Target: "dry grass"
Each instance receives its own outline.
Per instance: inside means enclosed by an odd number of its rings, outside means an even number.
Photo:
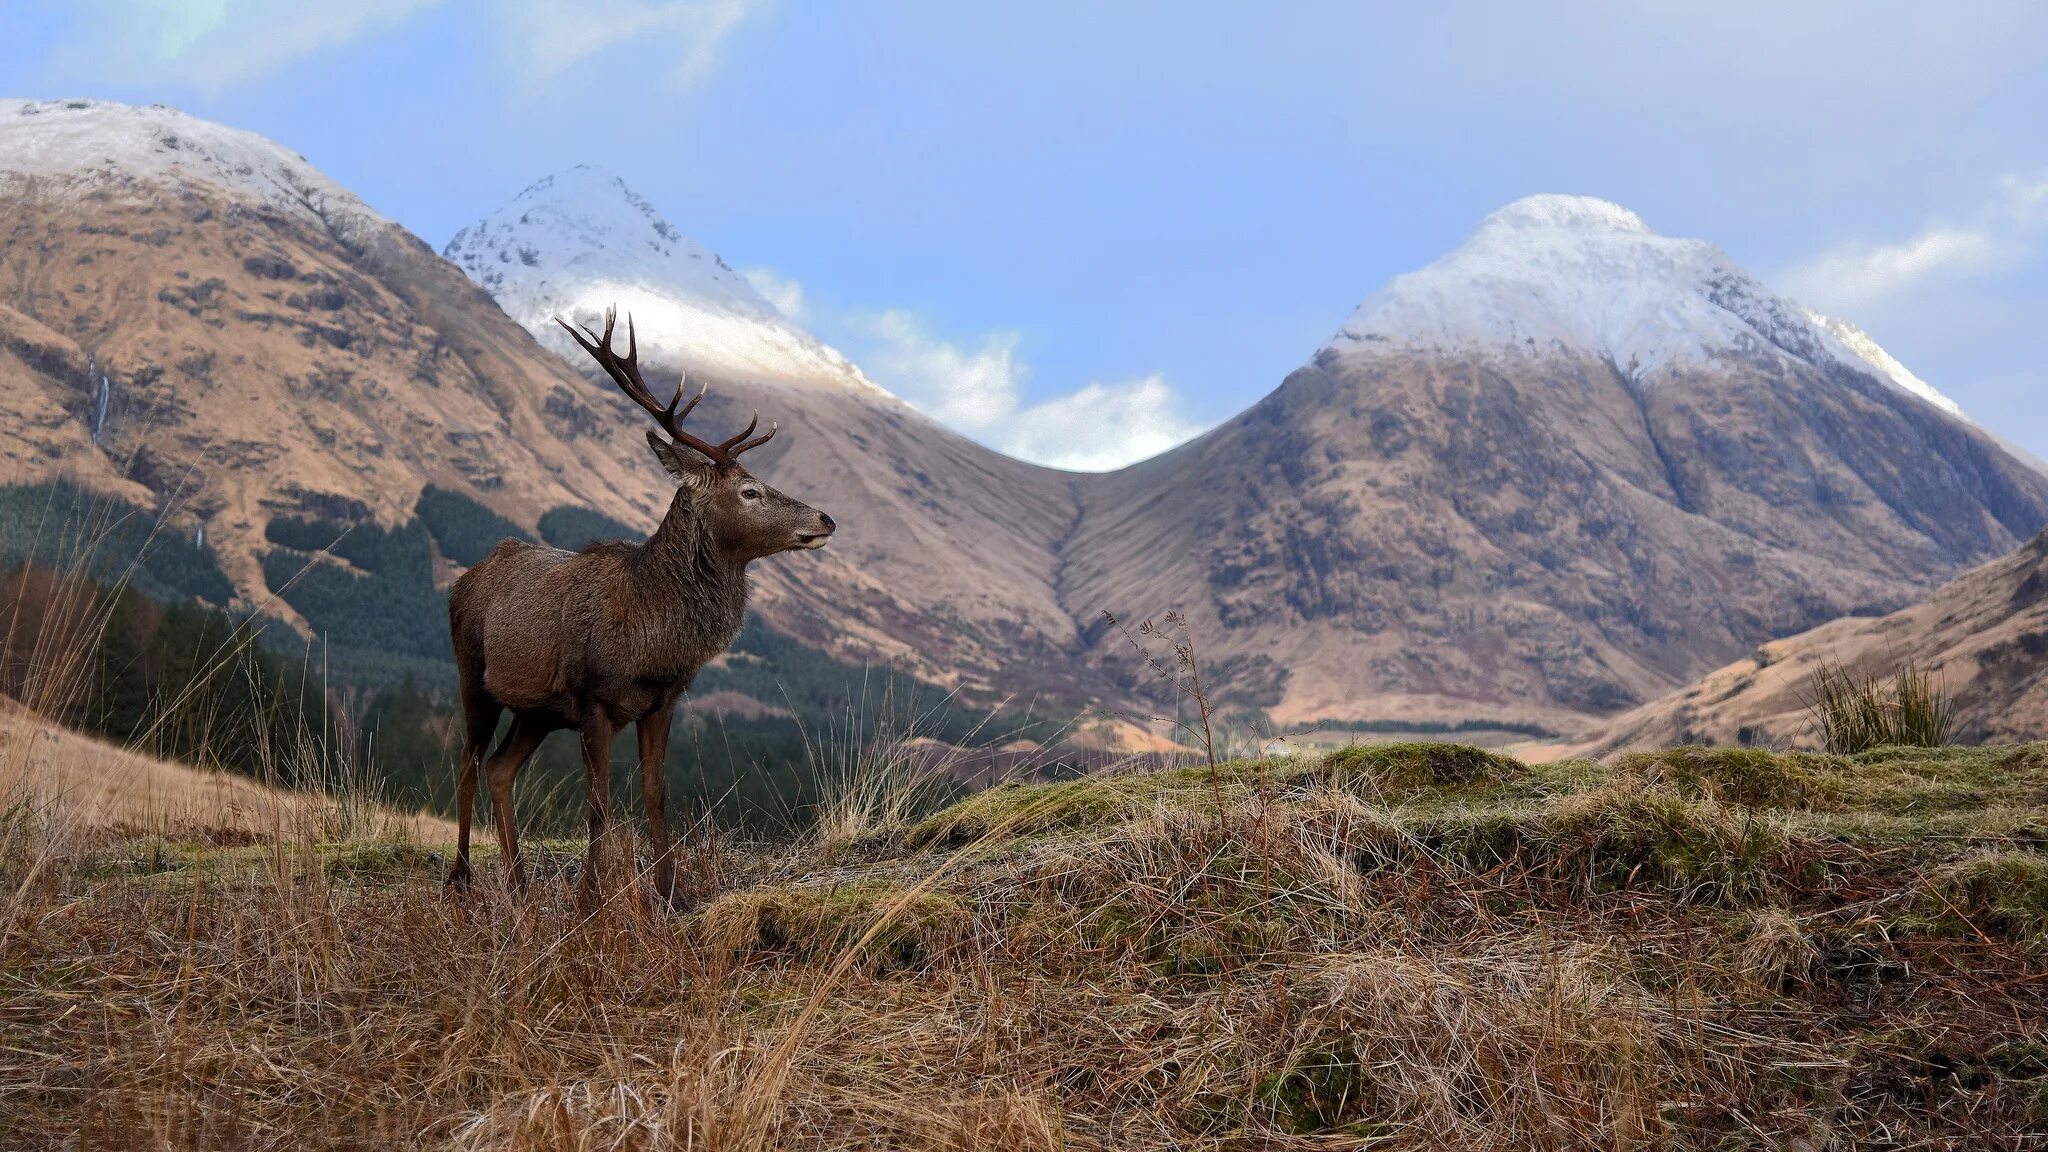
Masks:
[[[578,906],[573,875],[554,875],[520,903],[489,887],[445,897],[428,851],[291,840],[248,848],[87,836],[60,846],[17,836],[0,862],[0,890],[18,894],[0,945],[0,1144],[8,1147],[696,1149],[1667,1148],[2031,1148],[2048,1132],[2048,958],[2036,916],[2048,813],[2048,750],[1891,751],[1866,759],[1682,752],[1619,763],[1530,767],[1457,749],[1414,747],[1277,769],[1226,765],[1220,812],[1205,771],[1002,791],[935,825],[977,829],[972,839],[869,830],[823,864],[815,846],[693,845],[702,899],[684,916],[651,911],[627,885],[593,913]]]
[[[246,776],[224,771],[204,771],[116,747],[97,739],[49,724],[0,700],[0,798],[5,804],[61,812],[63,822],[88,828],[148,831],[172,836],[238,840],[282,834],[292,840],[314,835],[334,822],[334,796],[266,786]],[[453,839],[453,824],[435,816],[375,810],[366,833],[372,838],[435,842]]]

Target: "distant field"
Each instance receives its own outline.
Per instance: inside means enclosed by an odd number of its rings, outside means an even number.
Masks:
[[[1853,758],[1700,750],[1532,766],[1457,744],[1403,744],[1177,771],[997,787],[937,811],[843,810],[828,832],[786,845],[751,845],[696,829],[683,856],[689,911],[657,911],[623,877],[594,911],[575,902],[576,844],[537,847],[542,879],[523,903],[487,884],[463,898],[441,894],[437,846],[403,838],[226,846],[176,835],[112,836],[55,845],[20,818],[0,830],[0,1020],[0,1144],[62,1147],[1182,1149],[2034,1148],[2048,1121],[2048,746],[1880,750]]]
[[[67,827],[90,830],[114,829],[202,837],[209,835],[302,837],[333,821],[322,810],[332,805],[330,799],[302,791],[273,788],[231,771],[203,771],[125,750],[91,737],[47,724],[0,699],[0,808],[49,813]],[[454,824],[429,815],[394,812],[372,806],[365,809],[379,834],[429,840],[453,838]]]
[[[1353,745],[1384,745],[1453,738],[1461,743],[1491,750],[1499,750],[1530,742],[1533,737],[1529,730],[1496,728],[1483,726],[1461,727],[1449,734],[1440,727],[1423,727],[1407,728],[1387,726],[1364,728],[1333,726],[1288,736],[1287,741],[1303,749],[1325,752]]]

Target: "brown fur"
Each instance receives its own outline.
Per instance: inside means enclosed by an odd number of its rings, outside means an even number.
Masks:
[[[460,885],[470,879],[469,832],[479,771],[487,777],[508,877],[523,886],[512,787],[519,769],[549,732],[568,727],[580,732],[586,768],[591,839],[585,871],[585,895],[595,893],[599,838],[608,820],[608,753],[617,730],[636,724],[643,791],[653,844],[656,888],[665,899],[674,899],[674,870],[665,822],[665,754],[673,706],[700,667],[736,639],[745,617],[748,563],[780,551],[821,548],[834,529],[832,518],[763,484],[730,456],[700,462],[651,431],[649,445],[680,486],[660,527],[646,543],[606,542],[573,553],[508,538],[455,582],[450,598],[450,621],[466,729],[459,788],[458,855],[449,882]],[[514,717],[507,735],[485,762],[486,750],[505,710]]]

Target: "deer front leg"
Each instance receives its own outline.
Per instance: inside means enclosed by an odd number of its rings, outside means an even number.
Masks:
[[[608,824],[609,810],[609,751],[616,727],[602,709],[593,707],[580,729],[582,748],[585,763],[589,810],[589,841],[582,884],[584,901],[594,904],[601,894],[600,877],[601,842]]]
[[[637,732],[643,800],[648,819],[653,863],[655,891],[666,906],[673,908],[676,904],[674,863],[665,818],[666,785],[665,758],[673,710],[673,700],[637,722]]]

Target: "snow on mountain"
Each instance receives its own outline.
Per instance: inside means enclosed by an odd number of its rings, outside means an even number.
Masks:
[[[1867,364],[1893,383],[1957,418],[1967,419],[1960,406],[1913,373],[1855,324],[1808,309],[1806,314],[1811,322],[1829,332]]]
[[[197,118],[163,105],[133,106],[109,101],[0,99],[0,179],[43,179],[90,187],[138,180],[209,185],[241,199],[269,206],[330,230],[361,226],[386,226],[390,223],[299,155],[259,135]]]
[[[686,237],[617,177],[596,167],[580,166],[533,183],[504,208],[456,234],[443,253],[496,299],[502,308],[546,345],[581,363],[582,355],[553,321],[557,315],[595,327],[601,323],[604,309],[614,304],[634,319],[638,341],[651,358],[696,372],[737,379],[770,378],[836,384],[881,392],[849,360],[789,320],[714,253]]]
[[[1419,271],[1399,276],[1360,305],[1331,343],[1337,349],[1356,353],[1473,351],[1506,357],[1537,357],[1561,353],[1602,356],[1645,388],[1670,372],[1729,356],[1781,355],[1820,367],[1830,362],[1870,373],[1956,417],[1960,408],[1909,371],[1854,325],[1820,315],[1772,292],[1709,242],[1659,236],[1634,212],[1598,198],[1549,194],[1523,198],[1490,215],[1459,248]]]

